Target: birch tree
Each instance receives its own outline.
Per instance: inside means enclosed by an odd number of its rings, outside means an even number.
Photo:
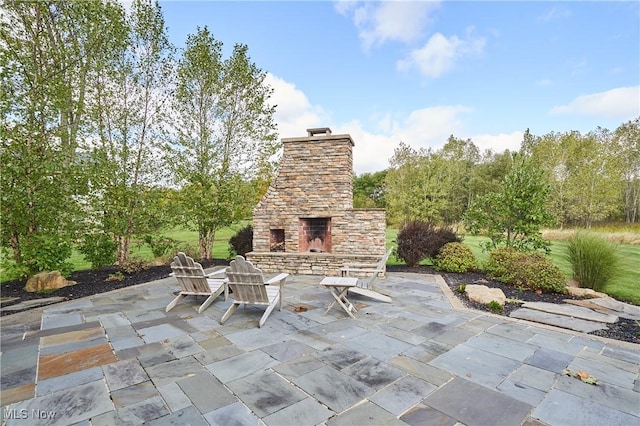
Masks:
[[[114,52],[112,66],[97,70],[98,78],[92,94],[94,101],[92,112],[97,140],[91,152],[91,163],[95,171],[92,182],[92,209],[98,219],[92,224],[103,232],[109,233],[118,244],[117,261],[120,265],[128,260],[132,238],[149,232],[158,227],[160,210],[158,208],[157,187],[168,179],[161,164],[161,133],[167,119],[174,51],[169,41],[160,6],[148,0],[134,0],[127,22],[127,36],[120,50]]]
[[[71,242],[82,211],[77,204],[78,196],[83,194],[86,182],[82,161],[77,155],[86,136],[87,119],[86,108],[87,89],[90,85],[90,70],[102,63],[105,51],[111,47],[113,30],[118,27],[121,17],[119,4],[104,0],[64,1],[5,1],[0,12],[0,82],[1,86],[0,163],[2,179],[2,245],[11,247],[16,264],[26,273],[55,268],[66,269],[64,260],[71,254]]]
[[[246,218],[257,200],[250,181],[257,181],[272,168],[272,158],[278,147],[273,116],[276,107],[268,103],[272,90],[265,82],[266,73],[257,67],[250,59],[247,45],[236,44],[229,58],[222,59],[222,43],[216,40],[206,26],[189,35],[177,69],[177,85],[173,102],[175,114],[173,131],[166,149],[176,185],[181,187],[181,203],[186,225],[198,232],[200,254],[203,259],[210,259],[216,231],[242,218]]]

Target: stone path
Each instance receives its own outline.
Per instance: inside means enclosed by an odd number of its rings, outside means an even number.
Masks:
[[[620,317],[640,321],[640,307],[621,302],[609,297],[580,300],[567,300],[565,304],[559,304],[536,302],[527,302],[509,315],[512,317],[586,333],[606,329],[607,325],[617,322]]]
[[[319,286],[320,276],[293,276],[288,279],[283,312],[274,311],[263,328],[256,328],[262,312],[256,308],[239,309],[223,327],[218,321],[231,302],[218,300],[201,314],[196,314],[200,301],[187,298],[167,314],[164,310],[178,287],[173,278],[1,317],[0,395],[3,425],[134,425],[138,424],[354,425],[369,424],[426,425],[581,425],[592,424],[623,425],[640,424],[640,346],[491,314],[465,310],[439,276],[393,273],[376,284],[393,297],[392,305],[356,296],[350,297],[359,310],[354,320],[339,310],[323,311],[332,299],[328,291]],[[562,373],[566,369],[585,372],[599,379],[595,386]],[[602,309],[619,309],[629,315],[625,308],[600,305]]]

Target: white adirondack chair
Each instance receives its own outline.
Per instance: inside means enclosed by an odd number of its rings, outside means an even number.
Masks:
[[[225,283],[224,277],[220,278],[211,278],[211,276],[223,274],[224,270],[217,271],[209,275],[205,274],[201,264],[195,261],[183,252],[179,252],[174,258],[171,266],[173,273],[181,287],[181,290],[177,297],[170,302],[165,311],[168,312],[176,306],[178,302],[187,296],[206,296],[208,297],[198,309],[198,313],[202,313],[218,296],[224,293],[224,299],[227,300],[228,296],[228,289]]]
[[[220,322],[223,325],[235,311],[239,305],[252,305],[265,306],[266,309],[259,321],[259,328],[264,324],[277,304],[282,311],[283,291],[285,281],[289,274],[283,273],[267,281],[265,281],[261,270],[255,267],[252,263],[241,256],[237,256],[235,260],[231,261],[230,265],[226,270],[228,285],[232,292],[233,303],[228,309],[223,316]]]
[[[382,294],[375,289],[373,282],[378,276],[386,271],[386,263],[393,250],[391,247],[385,254],[383,258],[376,264],[351,263],[344,266],[341,270],[342,276],[354,276],[363,277],[358,279],[358,284],[354,287],[349,288],[348,292],[351,293],[357,294],[384,302],[391,303],[392,299],[387,295]]]

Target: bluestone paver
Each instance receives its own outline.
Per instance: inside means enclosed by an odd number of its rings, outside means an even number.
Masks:
[[[408,375],[383,388],[368,399],[398,417],[399,416],[417,404],[426,396],[437,389],[436,386],[421,379]]]
[[[203,414],[214,410],[237,401],[237,398],[214,377],[210,374],[206,373],[202,373],[198,375],[194,375],[181,379],[177,383],[180,388],[189,399],[196,407]]]
[[[424,404],[455,418],[468,426],[481,425],[493,425],[516,426],[520,425],[532,408],[532,406],[503,394],[462,378],[457,377],[423,399]]]
[[[329,409],[312,398],[306,398],[267,416],[262,419],[267,425],[279,426],[284,425],[314,425],[321,424],[335,414]]]
[[[265,371],[248,376],[226,384],[251,410],[261,418],[269,415],[303,400],[306,396],[302,391],[272,371]]]
[[[556,389],[552,389],[546,396],[542,402],[534,409],[532,416],[550,425],[638,425],[638,417],[597,403],[591,400],[584,398]]]
[[[319,284],[321,276],[297,276],[288,278],[283,310],[274,312],[262,329],[256,326],[262,310],[255,307],[240,311],[222,327],[218,321],[231,302],[217,301],[201,314],[197,314],[198,303],[181,303],[169,313],[164,312],[179,286],[172,278],[0,318],[2,421],[8,424],[27,424],[17,416],[24,409],[31,416],[56,411],[55,417],[36,419],[38,424],[74,424],[79,426],[208,424],[277,425],[409,424],[557,426],[591,424],[614,426],[640,424],[640,346],[540,324],[464,309],[440,276],[391,273],[376,283],[393,298],[393,303],[384,303],[358,296],[352,296],[359,310],[354,320],[337,310],[323,314],[332,297]],[[565,368],[584,371],[599,378],[595,387],[562,373]],[[295,312],[294,307],[306,307],[305,312]]]
[[[293,379],[291,381],[310,395],[314,397],[334,411],[340,413],[356,403],[373,394],[374,390],[339,371],[327,366],[312,371],[306,374]]]
[[[497,386],[520,366],[520,362],[488,352],[465,345],[459,345],[429,362],[429,364],[442,370],[450,372],[474,382],[491,388]]]

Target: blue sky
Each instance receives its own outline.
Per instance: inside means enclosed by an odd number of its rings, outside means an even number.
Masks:
[[[357,174],[385,169],[400,140],[414,147],[440,148],[451,134],[459,138],[470,138],[483,150],[518,149],[526,128],[536,135],[575,130],[585,133],[600,127],[612,129],[640,115],[640,3],[636,1],[620,2],[411,1],[337,1],[233,2],[229,1],[160,1],[171,41],[180,48],[197,27],[208,26],[215,38],[223,42],[226,56],[236,42],[247,44],[252,61],[269,73],[267,81],[276,90],[271,100],[278,105],[276,117],[281,138],[304,136],[310,127],[331,127],[334,134],[349,133],[354,140],[354,168]]]

